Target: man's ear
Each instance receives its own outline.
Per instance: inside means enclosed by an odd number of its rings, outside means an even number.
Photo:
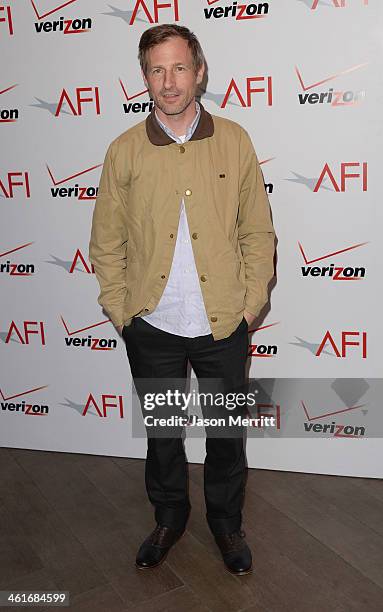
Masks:
[[[197,76],[196,80],[197,84],[200,84],[202,82],[205,70],[205,65],[203,64],[199,70],[197,72]]]

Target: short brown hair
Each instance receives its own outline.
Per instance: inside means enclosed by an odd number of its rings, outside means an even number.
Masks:
[[[192,54],[195,71],[197,72],[205,62],[205,58],[200,44],[195,34],[186,27],[173,24],[163,24],[147,29],[142,35],[139,42],[139,52],[138,57],[142,71],[146,76],[147,72],[147,51],[152,48],[173,37],[179,37],[187,41]]]

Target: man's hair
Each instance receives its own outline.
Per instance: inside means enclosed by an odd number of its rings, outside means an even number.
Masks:
[[[173,24],[163,24],[147,29],[141,36],[138,49],[139,49],[138,57],[142,71],[146,76],[148,67],[147,56],[147,51],[156,46],[173,37],[179,37],[187,41],[190,50],[191,50],[195,72],[197,72],[205,62],[205,58],[200,44],[195,34],[186,27]]]

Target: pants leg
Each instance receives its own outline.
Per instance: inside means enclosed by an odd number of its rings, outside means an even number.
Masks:
[[[229,533],[240,528],[242,520],[241,508],[243,504],[247,467],[242,435],[238,437],[210,437],[206,428],[206,456],[204,464],[204,490],[206,506],[206,516],[210,529],[214,534]],[[200,389],[204,379],[213,378],[223,378],[223,391],[246,390],[246,375],[245,368],[248,351],[248,325],[244,318],[237,329],[228,337],[221,340],[215,341],[211,335],[188,340],[188,356],[199,382]],[[207,388],[210,384],[206,380]],[[223,411],[227,410],[222,406]],[[206,413],[204,417],[210,415]],[[237,430],[237,434],[242,433]]]
[[[188,492],[188,479],[187,462],[182,438],[178,436],[173,438],[157,437],[147,437],[147,453],[145,467],[145,481],[148,497],[155,509],[155,520],[159,523],[181,530],[185,525],[191,509]],[[131,325],[123,327],[123,334],[132,375],[137,391],[139,386],[139,379],[182,378],[186,381],[187,371],[187,357],[182,337],[165,332],[151,325],[143,319],[138,317],[133,319]],[[153,390],[158,392],[161,382],[153,380]],[[150,391],[147,384],[145,384],[145,391]]]

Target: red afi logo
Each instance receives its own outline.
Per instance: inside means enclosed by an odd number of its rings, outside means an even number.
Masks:
[[[171,0],[167,2],[161,2],[158,0],[151,0],[150,2],[147,0],[136,0],[133,12],[130,20],[129,25],[133,25],[136,19],[138,13],[142,8],[148,20],[151,24],[159,22],[159,11],[163,9],[172,9],[172,15],[174,21],[179,21],[179,11],[178,0]],[[166,17],[169,18],[169,10]]]
[[[55,116],[59,116],[62,107],[65,102],[68,104],[71,111],[74,116],[82,116],[82,105],[85,103],[92,103],[95,105],[96,115],[100,115],[100,110],[99,87],[79,87],[75,89],[75,101],[73,104],[70,97],[65,88],[63,89],[55,112]],[[82,93],[83,94],[87,92],[95,93],[90,97],[82,97]]]
[[[95,408],[98,415],[100,417],[106,418],[108,409],[113,408],[118,408],[119,412],[120,418],[124,418],[123,405],[123,398],[121,395],[107,394],[101,394],[100,408],[92,393],[90,393],[87,399],[82,416],[85,416],[90,407],[92,406]]]
[[[84,268],[87,274],[94,274],[95,270],[93,264],[88,264],[83,255],[80,249],[77,249],[70,268],[69,273],[74,273],[77,263],[80,261]]]
[[[367,192],[367,162],[359,163],[361,162],[342,162],[340,165],[340,187],[332,172],[328,163],[325,164],[322,170],[318,180],[313,190],[314,192],[318,192],[319,189],[326,176],[328,176],[336,192],[346,192],[346,179],[353,179],[362,178],[362,188],[363,192]],[[348,173],[347,168],[360,168],[361,166],[362,172],[360,173]]]
[[[341,331],[340,351],[330,331],[326,331],[326,332],[315,355],[318,357],[320,356],[327,342],[329,342],[337,358],[346,358],[347,346],[360,346],[362,350],[362,357],[364,360],[367,356],[367,334],[365,331],[361,332],[357,331]],[[348,336],[349,337],[361,338],[361,343],[359,340],[355,341],[348,340]]]
[[[29,181],[29,172],[8,172],[6,176],[7,177],[3,182],[0,177],[0,189],[3,193],[5,198],[10,199],[15,197],[14,191],[14,187],[24,187],[26,197],[29,198],[31,197]],[[22,177],[22,180],[17,180],[17,179]]]
[[[5,341],[5,343],[9,343],[13,332],[18,337],[21,344],[25,345],[29,345],[30,341],[29,337],[33,335],[37,335],[38,336],[42,346],[45,346],[45,334],[44,323],[41,321],[24,321],[22,324],[22,330],[20,331],[18,327],[14,321],[12,321],[9,328]]]
[[[272,106],[273,102],[272,85],[272,76],[256,76],[254,77],[247,77],[245,83],[245,92],[246,101],[242,94],[234,78],[232,78],[224,97],[221,108],[225,108],[229,99],[232,94],[236,95],[242,107],[252,107],[252,102],[253,94],[265,94],[267,106]],[[254,87],[254,83],[264,83],[264,85],[259,87]]]
[[[12,18],[11,7],[9,6],[1,6],[0,4],[0,24],[5,23],[8,30],[8,34],[11,35],[9,36],[14,35],[13,24]]]

